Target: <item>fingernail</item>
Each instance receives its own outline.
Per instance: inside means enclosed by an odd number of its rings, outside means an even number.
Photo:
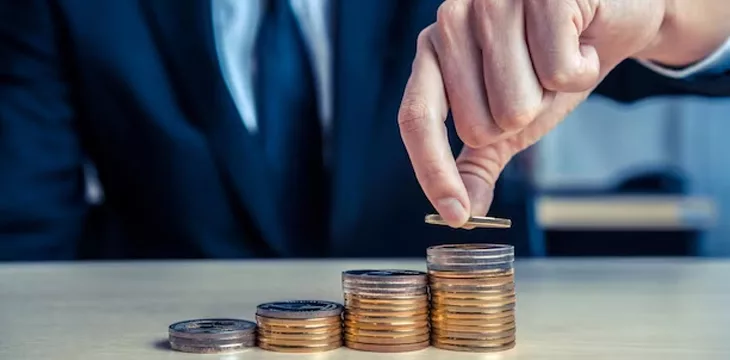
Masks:
[[[454,198],[446,198],[438,200],[436,205],[439,213],[446,222],[450,224],[458,224],[464,221],[467,216],[466,211],[461,202]]]

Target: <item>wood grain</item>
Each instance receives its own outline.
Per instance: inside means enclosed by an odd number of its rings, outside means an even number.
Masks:
[[[730,261],[665,259],[596,260],[538,260],[517,262],[517,346],[513,350],[489,356],[457,353],[433,349],[403,354],[375,354],[342,349],[325,354],[291,355],[272,353],[257,349],[233,356],[197,355],[173,352],[165,347],[167,325],[175,321],[204,317],[235,317],[252,319],[257,304],[273,300],[314,298],[341,301],[340,271],[357,268],[393,268],[424,269],[424,261],[357,262],[335,261],[290,262],[278,261],[163,262],[46,264],[3,264],[0,269],[0,359],[130,359],[141,360],[174,359],[353,359],[543,359],[547,360],[596,359],[730,359]]]

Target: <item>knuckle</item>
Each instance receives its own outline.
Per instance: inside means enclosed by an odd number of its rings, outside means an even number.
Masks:
[[[408,134],[418,133],[424,131],[426,125],[430,118],[429,115],[429,109],[426,103],[419,99],[405,99],[402,104],[398,116],[398,121],[401,132]]]
[[[466,4],[463,0],[449,0],[451,1],[446,1],[440,5],[437,11],[437,23],[450,23],[461,18],[463,14],[465,14],[467,9]]]
[[[553,68],[545,71],[539,75],[540,81],[543,87],[550,90],[555,91],[561,91],[564,89],[572,87],[577,75],[575,72],[565,68]]]
[[[501,129],[508,132],[523,129],[533,121],[537,113],[537,108],[519,107],[511,107],[493,114],[495,121]]]
[[[503,0],[475,0],[472,3],[473,12],[474,11],[478,12],[476,13],[482,15],[487,15],[494,14],[498,9],[503,7],[507,2]]]
[[[453,0],[444,2],[440,5],[437,11],[437,18],[436,25],[441,41],[445,43],[445,45],[455,42],[455,29],[458,25],[460,21],[465,21],[468,14],[468,5],[462,0]]]
[[[457,131],[461,140],[468,146],[474,148],[481,148],[490,145],[492,141],[491,135],[487,125],[483,124],[472,124],[468,126],[460,128],[457,127]]]
[[[433,25],[429,25],[428,27],[424,29],[418,34],[417,41],[417,49],[423,49],[427,48],[431,46],[431,34],[433,30]]]

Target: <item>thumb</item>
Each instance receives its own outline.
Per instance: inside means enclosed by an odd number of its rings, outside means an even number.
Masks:
[[[581,35],[594,16],[596,10],[587,5],[580,5],[588,2],[577,0],[573,1],[530,1],[526,7],[526,24],[528,45],[533,61],[533,65],[542,85],[545,89],[557,92],[582,92],[594,87],[598,81],[600,72],[600,60],[595,47],[585,44],[581,44]]]
[[[462,180],[467,191],[469,202],[468,210],[470,215],[475,216],[482,216],[486,215],[493,201],[495,185],[500,174],[511,157],[516,153],[516,149],[512,148],[511,143],[511,139],[506,139],[482,148],[464,147],[456,161],[457,167]]]

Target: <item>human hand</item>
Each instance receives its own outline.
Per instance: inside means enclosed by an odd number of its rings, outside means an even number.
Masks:
[[[451,227],[462,227],[470,215],[485,215],[492,201],[494,185],[501,171],[514,155],[535,143],[587,97],[608,72],[622,61],[651,48],[657,39],[664,17],[667,0],[638,1],[634,0],[447,0],[439,8],[437,20],[420,34],[411,75],[405,90],[399,113],[400,132],[419,182],[429,200]],[[450,109],[458,135],[465,145],[456,160],[450,150],[444,122]]]

